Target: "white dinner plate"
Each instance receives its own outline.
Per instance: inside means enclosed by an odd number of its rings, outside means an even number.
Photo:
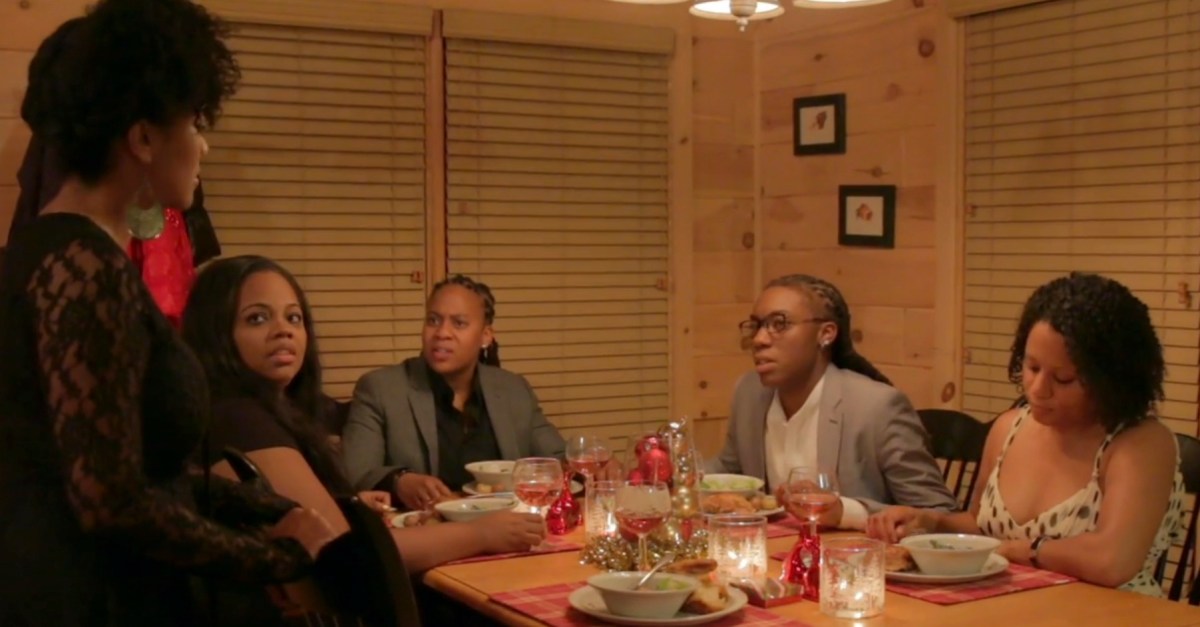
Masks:
[[[397,528],[405,528],[404,521],[411,517],[416,516],[422,513],[418,511],[412,511],[398,514],[391,517],[389,521],[390,526]]]
[[[473,496],[499,496],[497,495],[509,496],[513,494],[512,491],[506,491],[483,493],[479,492],[476,486],[476,482],[470,482],[463,486],[462,490],[465,494]]]
[[[785,508],[781,507],[776,507],[778,508],[770,509],[758,510],[750,514],[717,513],[704,512],[705,517],[736,515],[753,516],[760,516],[768,518],[772,518],[785,513]]]
[[[747,595],[739,589],[728,587],[729,603],[723,610],[709,614],[693,614],[681,612],[674,617],[663,619],[634,618],[616,615],[609,612],[598,590],[586,585],[571,593],[568,600],[571,606],[582,613],[612,624],[636,626],[681,626],[698,625],[718,620],[742,609],[748,603]]]
[[[980,572],[963,575],[930,575],[917,572],[890,572],[885,575],[887,579],[895,582],[925,584],[944,584],[965,583],[979,580],[994,576],[1006,571],[1009,564],[1005,557],[992,553]]]

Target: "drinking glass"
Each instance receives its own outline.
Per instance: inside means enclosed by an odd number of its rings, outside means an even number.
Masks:
[[[835,505],[840,500],[835,476],[831,473],[823,472],[811,467],[797,467],[790,470],[787,481],[784,485],[784,494],[789,510],[810,523],[810,536],[815,537],[818,532],[818,524],[821,516]]]
[[[585,508],[584,517],[585,537],[589,542],[596,537],[608,536],[617,534],[619,529],[615,514],[616,510],[616,495],[619,489],[624,483],[623,481],[601,480],[592,483],[585,493]]]
[[[646,538],[649,533],[660,527],[671,512],[671,495],[668,487],[665,483],[644,481],[626,481],[618,490],[616,496],[616,518],[622,530],[637,535],[639,548],[639,570],[644,571],[650,569]]]
[[[709,557],[717,562],[717,573],[729,583],[742,579],[749,579],[756,585],[761,585],[767,574],[768,557],[767,542],[767,518],[762,516],[730,514],[710,516],[708,520]]]
[[[513,470],[514,494],[520,502],[542,517],[544,522],[548,507],[558,499],[563,489],[564,479],[562,464],[558,459],[533,457],[516,460]]]
[[[569,438],[566,443],[565,456],[571,470],[584,476],[585,483],[585,494],[592,489],[596,477],[612,458],[612,453],[604,438],[582,435]],[[588,500],[585,495],[583,509],[583,517],[586,522],[588,514]]]
[[[821,549],[819,602],[821,613],[838,618],[859,619],[880,615],[883,611],[885,596],[885,557],[883,543],[861,536],[841,536],[824,538]]]

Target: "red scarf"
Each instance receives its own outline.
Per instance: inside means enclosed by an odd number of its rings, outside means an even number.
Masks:
[[[195,278],[192,247],[182,212],[176,209],[164,208],[164,231],[157,237],[147,240],[131,238],[128,251],[131,258],[141,271],[144,282],[161,311],[176,328],[180,326],[182,314]]]

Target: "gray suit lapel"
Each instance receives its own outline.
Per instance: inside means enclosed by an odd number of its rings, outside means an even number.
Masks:
[[[821,399],[818,421],[817,438],[817,463],[819,470],[837,474],[841,447],[842,431],[844,422],[842,413],[843,379],[840,369],[830,364],[826,370]]]
[[[437,434],[436,411],[434,400],[424,361],[420,360],[410,371],[411,392],[408,397],[411,410],[428,454],[430,466],[425,472],[432,475],[437,475],[439,466],[439,454]]]
[[[764,388],[754,397],[751,416],[753,417],[749,424],[750,432],[746,441],[752,443],[754,455],[746,456],[742,472],[747,475],[757,477],[767,478],[765,463],[765,426],[767,415],[775,394],[775,388]]]
[[[502,387],[496,379],[496,372],[492,367],[479,364],[478,374],[485,403],[499,450],[503,459],[517,459],[523,456],[518,444],[512,418],[509,412],[510,407],[506,400],[506,394]]]

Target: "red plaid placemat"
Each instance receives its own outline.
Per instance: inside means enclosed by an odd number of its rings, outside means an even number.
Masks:
[[[768,539],[791,536],[797,536],[801,528],[804,523],[794,518],[789,517],[779,521],[767,524],[767,535]]]
[[[575,582],[501,593],[490,596],[491,600],[554,627],[579,627],[608,624],[570,608],[568,597],[573,592],[587,584]],[[708,625],[715,627],[747,626],[752,627],[812,627],[759,608],[748,605],[741,610]]]
[[[940,605],[950,605],[999,596],[1017,592],[1071,583],[1077,581],[1073,577],[1049,571],[1032,568],[1016,564],[1010,564],[1006,572],[995,576],[972,582],[956,584],[918,584],[889,582],[885,585],[888,591],[897,593]]]
[[[450,565],[462,564],[538,555],[578,550],[582,548],[580,544],[568,541],[561,538],[549,536],[542,545],[526,552],[514,552],[495,554],[486,554],[453,561],[446,564]]]
[[[957,584],[919,584],[892,582],[886,584],[887,590],[922,600],[942,605],[950,605],[1023,591],[1075,582],[1076,578],[1050,571],[1036,569],[1011,563],[1005,573],[977,581]],[[779,561],[786,561],[789,552],[782,551],[771,554],[770,558]]]

